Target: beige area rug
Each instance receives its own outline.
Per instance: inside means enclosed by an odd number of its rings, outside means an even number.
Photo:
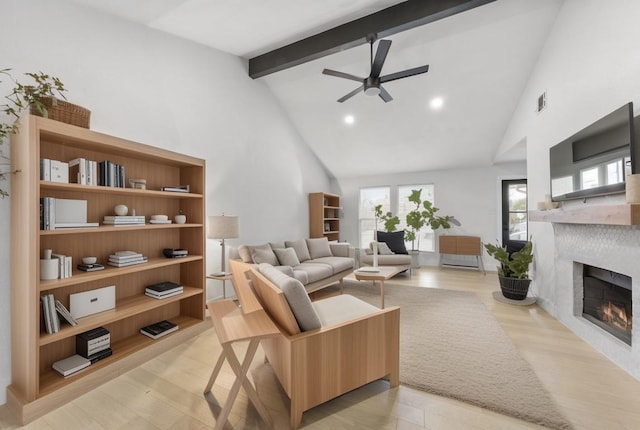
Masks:
[[[573,429],[571,425],[562,414],[529,365],[519,354],[512,342],[478,296],[473,293],[417,287],[401,286],[385,283],[385,307],[397,305],[401,307],[400,348],[400,380],[402,384],[441,396],[449,397],[553,429]],[[344,292],[360,298],[376,306],[380,305],[379,286],[373,287],[370,282],[346,281]]]

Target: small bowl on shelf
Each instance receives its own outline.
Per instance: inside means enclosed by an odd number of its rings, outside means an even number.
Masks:
[[[97,257],[92,256],[90,257],[83,257],[82,259],[82,263],[86,265],[91,265],[96,264],[97,260]]]

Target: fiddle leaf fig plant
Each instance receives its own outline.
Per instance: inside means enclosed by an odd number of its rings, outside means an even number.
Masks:
[[[459,224],[452,215],[440,216],[436,215],[440,208],[433,206],[432,202],[428,200],[422,201],[421,196],[422,189],[417,190],[413,190],[407,199],[415,205],[414,209],[407,213],[406,218],[407,229],[405,231],[405,241],[412,243],[412,250],[416,251],[419,247],[419,231],[426,226],[430,226],[434,231],[439,228],[450,229],[452,224]]]
[[[389,211],[383,214],[382,209],[382,205],[380,204],[375,206],[374,210],[375,212],[375,216],[376,232],[378,229],[378,222],[379,220],[384,222],[384,230],[387,232],[393,232],[396,230],[397,226],[400,222],[399,217],[394,215]]]
[[[10,135],[18,131],[18,125],[16,121],[19,117],[23,110],[33,107],[42,117],[47,117],[47,110],[42,101],[46,98],[58,96],[65,98],[62,93],[65,91],[64,85],[59,78],[41,72],[33,73],[25,73],[25,75],[31,78],[32,83],[28,84],[24,84],[15,79],[11,74],[11,68],[0,69],[0,84],[2,84],[2,77],[14,83],[12,91],[4,97],[5,103],[0,106],[0,110],[3,114],[0,120],[0,157],[3,160],[0,165],[5,166],[9,166],[8,158],[2,154],[1,147]],[[0,181],[5,179],[5,176],[11,172],[0,171]],[[9,194],[0,187],[0,196],[4,197]]]

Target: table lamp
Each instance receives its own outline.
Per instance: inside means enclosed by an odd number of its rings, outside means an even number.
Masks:
[[[221,252],[221,273],[216,273],[216,275],[226,275],[225,266],[226,251],[225,248],[225,239],[239,238],[239,225],[237,216],[225,216],[224,214],[219,216],[208,216],[208,238],[213,239],[220,239],[222,249]]]

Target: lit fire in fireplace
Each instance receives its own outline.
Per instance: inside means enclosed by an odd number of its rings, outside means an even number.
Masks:
[[[631,318],[627,314],[624,307],[617,306],[610,301],[603,304],[602,309],[602,321],[610,324],[622,330],[629,332],[631,332]]]

